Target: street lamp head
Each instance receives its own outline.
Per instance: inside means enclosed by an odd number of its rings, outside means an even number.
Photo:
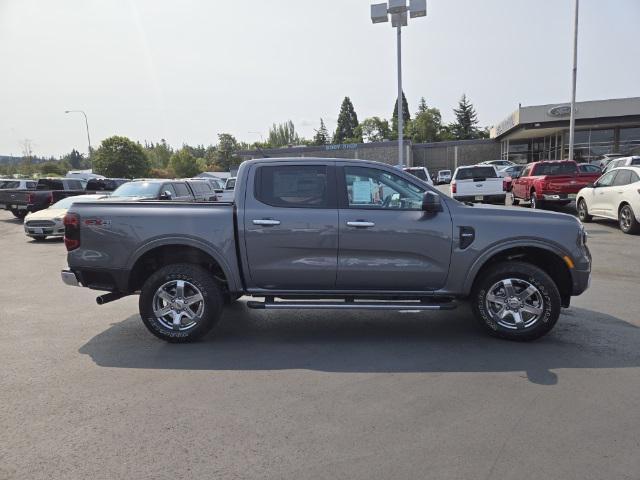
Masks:
[[[389,13],[393,15],[394,14],[401,14],[406,12],[407,10],[406,0],[389,0],[388,14]]]
[[[373,24],[388,22],[387,3],[382,3],[378,4],[371,4],[371,19]]]
[[[405,26],[407,26],[408,22],[407,13],[405,10],[405,12],[392,14],[391,16],[392,22],[392,27]]]
[[[411,18],[423,17],[427,15],[427,9],[426,0],[410,0],[410,4],[409,9]]]

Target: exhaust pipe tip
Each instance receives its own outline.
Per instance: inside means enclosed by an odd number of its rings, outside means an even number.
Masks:
[[[99,305],[103,305],[110,302],[117,300],[127,295],[125,295],[125,294],[113,292],[111,292],[97,297],[95,302]]]

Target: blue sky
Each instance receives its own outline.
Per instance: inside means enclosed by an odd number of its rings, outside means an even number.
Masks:
[[[84,109],[89,116],[93,144],[115,133],[140,141],[165,139],[174,145],[215,143],[218,133],[228,132],[248,142],[259,139],[258,131],[265,136],[271,123],[293,120],[300,133],[311,137],[322,116],[332,131],[343,96],[350,95],[360,119],[373,115],[390,118],[396,93],[395,33],[389,24],[370,24],[369,1],[357,0],[180,0],[0,0],[0,154],[20,154],[22,140],[31,139],[35,154],[60,156],[74,148],[87,150],[82,117],[63,114],[65,109]],[[521,104],[527,105],[568,101],[570,92],[571,44],[573,0],[428,0],[428,17],[412,20],[403,33],[404,89],[413,113],[421,96],[441,110],[446,121],[452,120],[452,109],[464,91],[476,106],[482,126],[495,124]],[[581,0],[578,100],[640,96],[640,0]]]

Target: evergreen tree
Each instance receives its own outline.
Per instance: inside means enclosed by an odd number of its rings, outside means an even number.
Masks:
[[[358,126],[359,124],[356,112],[349,97],[345,97],[342,103],[338,118],[337,127],[333,139],[333,144],[348,143],[357,143],[362,140],[358,136]]]
[[[290,120],[284,123],[278,124],[274,123],[270,129],[269,128],[268,141],[269,145],[274,148],[281,147],[285,147],[291,145],[296,145],[300,143],[300,136],[296,133],[294,123]]]
[[[411,118],[406,98],[403,91],[402,94],[402,99],[403,121],[403,137],[408,139],[408,131],[407,127],[411,120]],[[396,100],[393,111],[392,120],[392,138],[397,140],[398,122],[398,117],[397,98]]]
[[[414,143],[431,142],[435,142],[443,139],[443,128],[441,120],[441,112],[436,108],[429,108],[423,96],[420,100],[415,118],[411,121],[407,130],[408,135]]]
[[[330,143],[330,139],[328,131],[326,127],[322,118],[320,118],[320,125],[319,129],[315,130],[316,134],[314,136],[313,141],[313,145],[326,145]]]
[[[473,106],[466,96],[466,94],[463,94],[459,102],[458,108],[454,110],[456,121],[451,125],[451,129],[456,139],[460,140],[478,138],[479,136],[477,115]]]
[[[421,97],[419,103],[418,107],[418,111],[417,115],[421,113],[423,113],[427,112],[428,108],[428,106],[424,97]]]

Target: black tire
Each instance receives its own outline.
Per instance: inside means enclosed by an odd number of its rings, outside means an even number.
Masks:
[[[212,329],[218,321],[222,312],[223,302],[222,289],[209,272],[200,266],[191,264],[172,264],[159,269],[147,279],[142,288],[139,301],[139,310],[143,322],[150,332],[159,338],[172,343],[184,343],[198,340]],[[201,314],[196,316],[191,327],[187,325],[183,330],[168,327],[165,320],[158,318],[154,312],[154,302],[157,298],[155,293],[164,285],[174,282],[183,281],[200,291],[202,298],[202,309]],[[187,298],[187,287],[186,287],[182,297]]]
[[[631,206],[625,203],[619,210],[619,214],[618,219],[620,228],[624,234],[634,234],[640,232],[640,225],[637,220]]]
[[[37,242],[41,242],[45,240],[46,239],[46,235],[33,235],[32,238]]]
[[[592,221],[593,217],[593,216],[588,213],[588,209],[586,203],[584,199],[579,199],[577,206],[578,217],[582,223],[588,223]]]
[[[514,206],[518,206],[520,204],[520,200],[519,199],[514,197],[512,200],[512,205]]]
[[[544,205],[542,201],[538,199],[537,195],[536,194],[534,190],[532,193],[531,191],[530,201],[530,205],[532,209],[543,209]]]
[[[529,263],[513,261],[496,264],[487,269],[475,282],[471,298],[472,306],[476,319],[486,332],[495,337],[519,341],[530,341],[541,337],[548,333],[555,325],[559,317],[561,309],[561,298],[557,286],[548,274],[541,269]],[[533,286],[537,292],[526,298],[531,304],[523,304],[518,307],[521,318],[524,322],[522,328],[516,328],[515,317],[509,313],[500,318],[499,312],[493,310],[499,306],[492,303],[486,297],[495,292],[494,287],[506,280],[511,280],[514,289],[518,287],[520,283],[522,288],[515,296],[523,293],[525,285]],[[536,318],[534,314],[525,311],[523,305],[530,309],[540,310]]]
[[[25,210],[12,209],[11,211],[14,216],[15,217],[19,219],[24,219],[28,213],[28,212],[29,211]]]

